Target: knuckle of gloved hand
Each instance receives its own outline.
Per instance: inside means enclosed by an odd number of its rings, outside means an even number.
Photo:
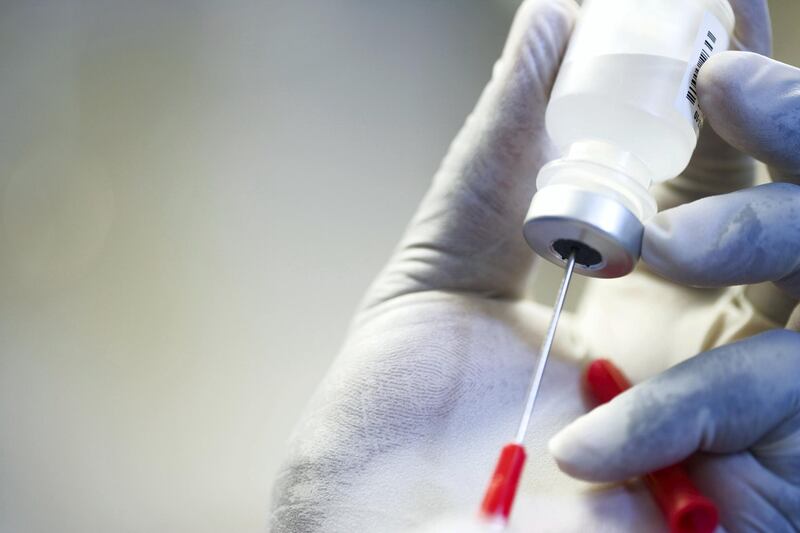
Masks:
[[[517,56],[536,63],[551,62],[555,59],[554,54],[560,54],[577,15],[578,7],[574,0],[528,0],[521,5],[515,17],[511,41],[516,41],[522,48],[515,48]],[[524,54],[518,55],[521,50]]]
[[[516,20],[528,27],[532,25],[539,19],[543,17],[550,23],[561,24],[571,19],[578,11],[578,6],[575,0],[525,0],[517,11]]]

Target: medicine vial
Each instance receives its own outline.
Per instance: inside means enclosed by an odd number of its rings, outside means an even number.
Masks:
[[[566,52],[546,112],[546,130],[562,155],[542,168],[537,178],[537,190],[524,225],[525,238],[537,253],[556,264],[563,264],[573,249],[577,255],[576,272],[595,277],[612,278],[628,274],[639,260],[644,222],[658,211],[650,189],[653,184],[678,176],[688,165],[704,120],[698,104],[697,79],[700,68],[711,56],[728,48],[735,21],[733,11],[727,0],[585,0]]]

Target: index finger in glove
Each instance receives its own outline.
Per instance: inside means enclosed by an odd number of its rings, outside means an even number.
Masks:
[[[772,50],[772,37],[770,17],[767,0],[729,0],[735,14],[736,20],[732,42],[732,48],[742,51],[749,51],[764,55],[770,55]]]
[[[741,285],[772,281],[793,296],[800,296],[800,211],[800,185],[769,184],[724,195],[709,197],[659,213],[645,225],[641,259],[656,273],[680,284],[701,287],[717,287]]]
[[[577,11],[574,0],[528,0],[519,8],[501,58],[494,67],[493,74],[476,107],[453,142],[428,192],[410,225],[398,251],[370,293],[368,302],[382,301],[401,294],[430,289],[462,291],[501,296],[515,296],[521,289],[530,267],[533,255],[522,237],[521,226],[535,188],[535,178],[540,166],[555,154],[544,128],[545,108]]]
[[[593,481],[618,481],[659,469],[678,462],[698,451],[717,453],[734,453],[754,447],[765,450],[763,460],[769,465],[771,448],[800,431],[800,388],[796,379],[800,372],[800,334],[784,330],[774,330],[697,356],[631,389],[573,422],[551,440],[549,448],[562,470],[575,477]],[[786,454],[771,466],[780,468]]]
[[[773,178],[800,183],[800,69],[755,54],[743,52],[727,52],[711,58],[701,70],[698,81],[700,103],[708,121],[722,138],[734,147],[759,159],[774,169]]]

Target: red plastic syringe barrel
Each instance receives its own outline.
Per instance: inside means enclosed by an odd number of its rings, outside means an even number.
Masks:
[[[643,479],[667,520],[671,533],[712,533],[718,525],[718,511],[714,503],[700,492],[692,482],[681,463],[647,474]],[[619,369],[606,359],[599,359],[588,365],[585,376],[588,388],[597,402],[606,403],[632,386]]]

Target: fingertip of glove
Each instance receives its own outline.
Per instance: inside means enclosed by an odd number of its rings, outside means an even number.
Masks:
[[[795,119],[787,116],[787,111],[796,107],[795,96],[800,88],[800,70],[755,53],[730,51],[721,53],[709,59],[700,71],[698,82],[698,91],[701,108],[712,127],[726,141],[738,149],[772,164],[774,159],[779,163],[787,157],[773,153],[785,144],[780,142],[787,134],[779,123]],[[793,123],[786,124],[791,129]]]
[[[613,412],[602,407],[578,419],[553,436],[548,443],[548,451],[555,460],[561,470],[572,477],[593,482],[604,482],[615,481],[623,477],[617,471],[615,457],[621,451],[627,431],[625,421]]]
[[[560,470],[569,475],[576,478],[583,479],[585,474],[585,470],[582,466],[584,457],[590,454],[581,444],[579,438],[572,435],[571,426],[568,426],[562,430],[550,439],[548,443],[548,451],[555,460]]]
[[[743,90],[743,83],[747,75],[754,67],[753,62],[760,56],[749,52],[740,52],[732,51],[718,54],[709,59],[700,70],[698,78],[698,89],[700,104],[706,114],[712,114],[719,109],[726,110],[731,103],[731,99],[737,99]]]

